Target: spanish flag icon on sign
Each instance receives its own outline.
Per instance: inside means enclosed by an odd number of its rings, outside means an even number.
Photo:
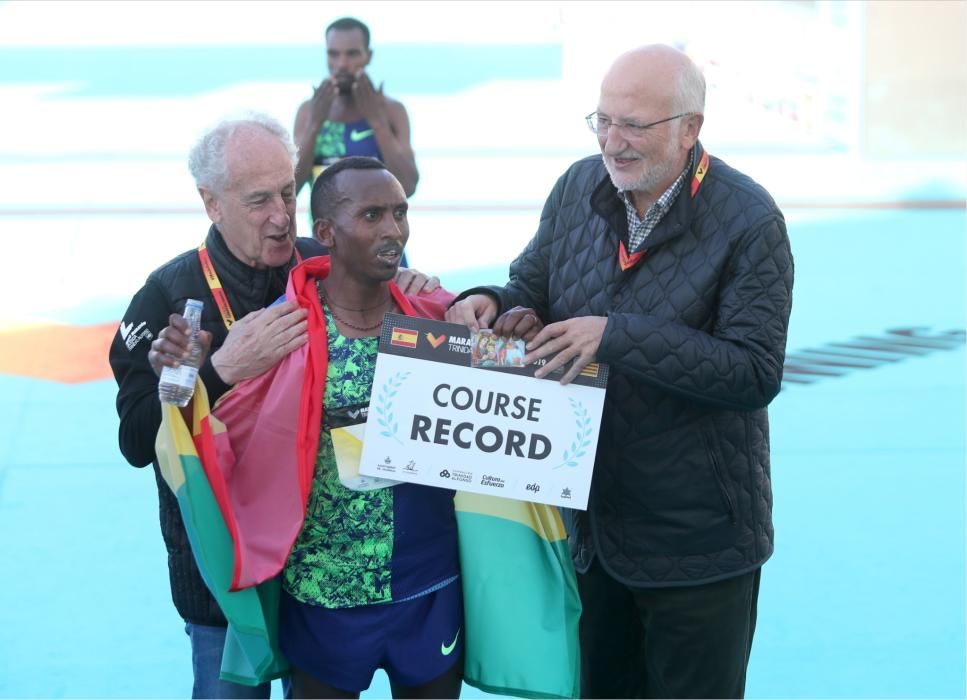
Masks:
[[[390,345],[401,346],[411,348],[416,348],[417,344],[418,335],[417,331],[398,327],[393,327]]]

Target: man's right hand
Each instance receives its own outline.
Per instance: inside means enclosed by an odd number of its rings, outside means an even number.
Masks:
[[[307,312],[292,301],[287,301],[265,309],[251,312],[233,325],[224,343],[212,356],[212,365],[221,379],[227,384],[231,385],[260,374],[273,367],[284,357],[307,342]]]
[[[333,77],[327,77],[314,90],[311,98],[302,103],[298,110],[293,129],[293,135],[299,156],[295,168],[296,191],[299,191],[306,182],[310,181],[315,157],[315,144],[322,125],[328,117],[338,91],[337,83]]]
[[[495,336],[509,337],[515,339],[519,338],[529,342],[543,329],[544,325],[534,309],[517,306],[502,314],[493,325],[493,332]]]
[[[152,341],[148,354],[148,361],[157,376],[164,367],[179,367],[182,361],[188,358],[191,341],[191,326],[181,315],[174,313],[169,315],[169,325],[160,331],[159,336]],[[201,362],[203,362],[210,348],[212,337],[211,333],[204,331],[199,331],[198,340],[202,348]]]
[[[338,85],[334,78],[330,76],[323,80],[318,87],[314,88],[313,94],[309,101],[309,108],[310,130],[313,134],[318,133],[323,123],[328,117],[334,100],[338,91]]]
[[[445,318],[447,322],[465,325],[472,331],[476,332],[484,328],[489,328],[497,314],[497,303],[494,298],[486,294],[473,294],[455,303],[446,311]]]

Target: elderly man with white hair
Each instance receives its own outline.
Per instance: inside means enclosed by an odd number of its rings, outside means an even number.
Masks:
[[[293,301],[272,305],[284,292],[289,270],[303,258],[324,254],[327,250],[313,239],[296,237],[295,147],[287,130],[273,119],[259,114],[222,122],[204,134],[189,155],[189,166],[212,226],[198,247],[183,253],[154,270],[131,301],[112,344],[109,359],[119,387],[116,404],[120,420],[119,443],[122,454],[135,467],[154,466],[159,497],[161,527],[167,550],[172,597],[191,640],[195,698],[233,698],[270,697],[269,684],[252,688],[218,679],[226,632],[226,619],[203,581],[196,566],[175,496],[160,477],[154,444],[161,420],[157,378],[162,367],[175,365],[187,356],[184,334],[170,330],[185,327],[181,316],[189,297],[205,301],[201,326],[213,352],[198,372],[213,402],[239,381],[260,374],[307,341],[305,313]],[[436,288],[438,281],[404,269],[397,281],[404,291]]]
[[[547,325],[527,345],[526,363],[548,358],[537,377],[563,367],[565,384],[593,360],[610,364],[610,372],[587,513],[573,511],[569,531],[584,609],[581,624],[583,697],[742,697],[755,624],[761,565],[773,554],[772,499],[767,406],[780,390],[793,280],[793,265],[783,216],[767,192],[751,179],[709,154],[697,139],[704,120],[705,85],[700,71],[682,52],[653,44],[620,55],[604,78],[596,110],[586,117],[602,153],[576,162],[561,176],[546,202],[536,235],[512,264],[507,285],[468,290],[446,318],[475,327],[493,324],[495,334],[523,337],[539,319]]]

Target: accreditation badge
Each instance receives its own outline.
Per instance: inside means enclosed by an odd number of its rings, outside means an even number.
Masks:
[[[369,408],[367,404],[358,404],[327,411],[325,417],[325,423],[330,432],[339,479],[343,486],[353,491],[366,491],[395,486],[401,482],[380,477],[361,475],[359,469]]]

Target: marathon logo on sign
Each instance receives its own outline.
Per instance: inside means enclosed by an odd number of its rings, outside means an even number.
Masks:
[[[446,335],[435,336],[432,332],[426,332],[425,336],[427,340],[434,349],[439,348],[447,339]]]
[[[451,336],[449,339],[448,348],[451,353],[471,354],[471,339],[468,337],[457,337]]]
[[[471,354],[472,346],[471,338],[454,335],[436,334],[428,331],[424,333],[424,337],[433,350],[442,350],[450,353],[465,354]],[[435,360],[438,356],[433,357]]]
[[[468,337],[440,334],[438,335],[431,332],[426,332],[424,336],[428,343],[434,350],[438,350],[442,349],[450,353],[467,354],[471,353],[471,339]]]
[[[390,343],[392,345],[410,348],[417,348],[418,332],[407,328],[393,327]]]

